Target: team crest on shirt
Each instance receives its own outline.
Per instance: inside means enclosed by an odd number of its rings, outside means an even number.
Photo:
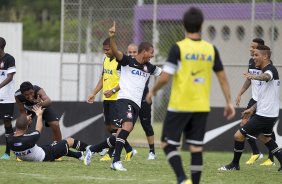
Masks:
[[[4,62],[1,62],[0,67],[1,69],[4,68]]]
[[[132,112],[127,112],[127,118],[132,119]]]
[[[143,69],[144,69],[145,72],[148,72],[148,69],[146,65],[145,65]]]

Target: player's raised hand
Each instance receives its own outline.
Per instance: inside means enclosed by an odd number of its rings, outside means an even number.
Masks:
[[[111,37],[115,36],[116,29],[116,25],[115,21],[113,21],[113,25],[109,30],[109,37]]]
[[[42,116],[43,112],[44,112],[45,108],[43,108],[40,106],[34,105],[32,110],[34,111],[32,112],[35,112],[37,116]]]

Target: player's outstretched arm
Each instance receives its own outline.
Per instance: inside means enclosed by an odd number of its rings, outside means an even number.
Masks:
[[[45,109],[46,108],[43,108],[39,106],[34,105],[32,110],[36,113],[37,119],[36,127],[35,129],[41,133],[43,128],[42,116]]]
[[[116,58],[117,61],[120,61],[122,59],[123,55],[123,53],[117,49],[117,46],[115,38],[116,28],[116,24],[114,20],[113,25],[109,30],[110,43],[110,47],[111,47],[113,53]]]
[[[224,111],[224,115],[228,120],[232,119],[235,115],[235,109],[232,103],[231,99],[231,95],[229,86],[227,78],[225,73],[223,69],[222,71],[216,72],[216,75],[218,79],[222,90],[225,97],[226,103],[226,105]]]

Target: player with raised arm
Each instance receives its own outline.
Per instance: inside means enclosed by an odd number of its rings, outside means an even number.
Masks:
[[[117,106],[119,121],[117,124],[120,128],[119,128],[117,133],[117,137],[111,136],[105,141],[95,146],[91,146],[86,150],[86,154],[84,162],[87,165],[89,165],[91,161],[92,152],[97,152],[102,149],[106,147],[111,147],[115,146],[115,155],[111,167],[112,169],[120,171],[126,171],[126,169],[124,168],[120,159],[121,152],[124,145],[125,141],[130,133],[133,129],[138,116],[141,104],[142,96],[145,86],[146,82],[151,74],[152,75],[159,76],[161,72],[160,68],[149,63],[150,59],[154,56],[154,50],[152,45],[147,42],[143,42],[139,45],[138,49],[138,53],[135,58],[133,58],[124,54],[117,49],[115,38],[116,26],[115,21],[110,29],[109,28],[110,45],[114,55],[117,61],[121,64],[120,84],[120,89],[117,100]]]
[[[31,115],[27,116],[21,114],[19,118],[17,119],[16,124],[16,130],[14,134],[10,134],[7,140],[8,144],[10,148],[14,153],[17,157],[24,161],[33,161],[37,162],[46,161],[53,161],[63,156],[67,156],[82,160],[83,160],[84,156],[82,151],[85,151],[87,144],[77,140],[70,138],[56,142],[56,144],[51,144],[43,146],[38,146],[37,143],[40,137],[43,127],[43,116],[44,110],[42,107],[35,105],[31,110],[36,114],[37,118],[36,126],[34,131],[30,133],[27,133],[29,126],[32,121]],[[69,150],[69,148],[74,148],[80,152],[77,152]]]

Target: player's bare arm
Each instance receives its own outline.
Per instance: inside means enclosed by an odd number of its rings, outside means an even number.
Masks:
[[[242,117],[244,118],[248,118],[255,112],[257,107],[257,103],[256,102],[253,106],[248,109],[244,110],[242,113]]]
[[[11,82],[13,79],[13,77],[15,73],[9,73],[8,75],[7,73],[7,78],[1,83],[0,84],[0,89]]]
[[[232,119],[235,115],[235,110],[231,100],[231,95],[229,86],[227,78],[225,73],[223,69],[222,71],[216,72],[216,75],[220,84],[222,91],[225,97],[226,103],[226,105],[224,111],[224,115],[228,120]]]
[[[123,55],[123,53],[117,49],[117,46],[115,38],[116,28],[116,24],[114,20],[113,25],[109,30],[110,44],[110,46],[111,48],[115,57],[116,57],[116,60],[119,61],[122,59]]]
[[[32,110],[34,110],[32,111],[36,113],[37,119],[36,127],[35,129],[41,133],[43,128],[42,116],[45,109],[40,106],[35,105],[35,107],[34,105]]]
[[[236,105],[239,106],[240,105],[241,97],[249,87],[251,84],[251,80],[250,79],[246,79],[241,89],[240,90],[236,99]]]
[[[44,90],[44,89],[41,88],[38,92],[37,94],[38,94],[37,98],[35,99],[37,103],[36,105],[43,107],[45,107],[49,106],[52,102],[51,100],[47,95]]]
[[[95,98],[98,92],[99,93],[103,87],[103,82],[102,75],[98,82],[96,86],[93,90],[91,94],[87,97],[87,103],[94,103]]]
[[[266,73],[263,73],[259,75],[254,75],[249,73],[245,73],[244,76],[248,79],[250,79],[262,81],[269,81],[271,78],[270,74]]]
[[[120,90],[120,86],[118,85],[112,89],[108,90],[107,89],[104,93],[105,97],[109,98],[114,94]]]
[[[16,97],[15,96],[16,103],[18,107],[20,114],[25,115],[27,115],[23,104],[24,103],[20,102],[20,100]]]
[[[163,87],[165,85],[166,85],[171,78],[172,75],[169,74],[163,71],[162,72],[156,83],[149,92],[146,97],[146,102],[150,104],[152,103],[152,97],[156,95],[157,91]]]

